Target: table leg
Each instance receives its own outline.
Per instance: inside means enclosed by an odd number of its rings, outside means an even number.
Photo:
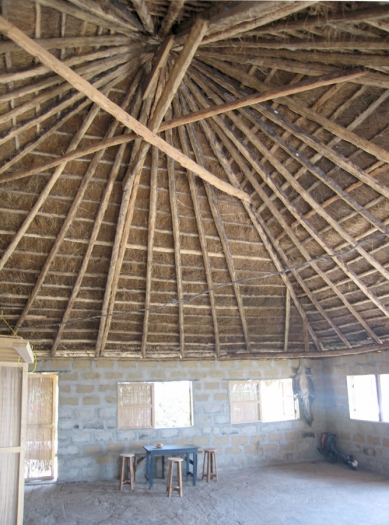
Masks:
[[[193,483],[194,487],[196,485],[197,477],[197,452],[194,452],[193,455]]]
[[[150,490],[153,486],[154,471],[155,463],[155,459],[153,454],[151,454],[150,471]]]

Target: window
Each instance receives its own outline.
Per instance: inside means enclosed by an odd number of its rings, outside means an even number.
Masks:
[[[30,481],[55,480],[57,476],[56,451],[57,453],[57,401],[58,395],[57,382],[58,378],[57,374],[40,374],[29,374],[28,379],[28,408],[26,441],[25,462],[25,480]]]
[[[188,427],[193,424],[192,409],[192,383],[189,381],[177,381],[173,382],[154,382],[146,383],[144,382],[118,383],[118,429],[152,428],[165,428]]]
[[[353,419],[377,422],[389,422],[389,374],[384,374],[378,375],[370,374],[368,375],[347,376],[347,385],[348,393],[350,418]]]
[[[245,423],[261,421],[268,422],[296,419],[299,417],[298,406],[294,398],[292,383],[292,379],[287,379],[273,380],[241,381],[230,381],[230,403],[231,421],[233,424],[238,423]]]

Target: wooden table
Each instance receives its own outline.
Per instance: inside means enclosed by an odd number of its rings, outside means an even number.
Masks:
[[[146,471],[145,475],[152,489],[153,484],[154,474],[154,466],[155,456],[165,456],[186,455],[186,479],[187,481],[190,474],[193,478],[193,485],[196,486],[197,476],[197,455],[199,447],[192,444],[187,444],[183,445],[166,445],[161,448],[149,445],[144,446],[146,453]],[[190,471],[190,465],[192,465],[192,471]]]

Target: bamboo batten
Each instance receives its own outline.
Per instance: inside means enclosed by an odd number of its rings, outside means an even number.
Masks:
[[[236,359],[344,355],[384,348],[389,341],[389,197],[388,174],[389,87],[387,47],[389,12],[381,3],[303,2],[133,2],[123,5],[85,0],[36,0],[31,3],[8,3],[0,20],[2,65],[0,71],[0,293],[3,318],[34,346],[37,357],[107,357],[127,359]],[[50,471],[50,450],[43,445],[31,454],[28,476]],[[33,441],[48,442],[50,430],[43,425],[34,431]],[[24,350],[6,355],[11,364]],[[0,334],[8,337],[9,327],[3,322]]]

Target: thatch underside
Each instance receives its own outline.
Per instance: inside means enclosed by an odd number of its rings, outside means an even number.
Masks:
[[[10,335],[10,328],[32,343],[38,357],[92,356],[147,359],[320,356],[381,349],[389,345],[389,146],[389,5],[382,2],[248,2],[108,0],[2,0],[0,96],[0,314],[0,334]]]

